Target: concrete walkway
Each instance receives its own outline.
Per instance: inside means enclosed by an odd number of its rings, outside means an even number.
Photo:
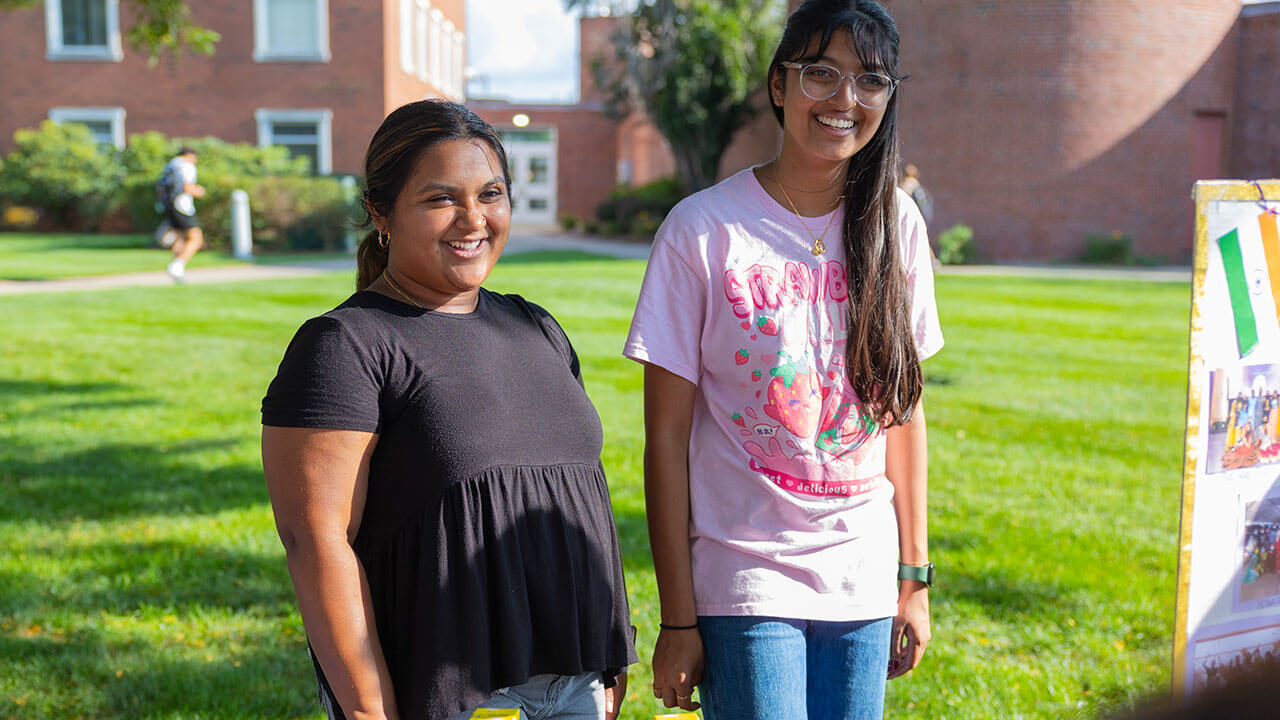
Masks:
[[[968,266],[942,266],[938,272],[942,275],[971,276],[1006,276],[1095,279],[1115,279],[1164,282],[1185,282],[1191,279],[1191,268],[1112,268],[1065,266],[972,265]],[[310,276],[334,272],[354,272],[356,261],[352,258],[326,261],[302,261],[286,264],[239,265],[223,267],[190,269],[187,273],[187,284],[211,284]],[[540,234],[523,234],[516,230],[508,242],[504,254],[541,251],[576,251],[623,259],[647,259],[650,247],[649,243],[630,240],[610,240],[587,236],[550,233]],[[153,272],[34,281],[0,281],[0,296],[35,293],[87,291],[129,287],[172,286],[173,282],[160,266]]]

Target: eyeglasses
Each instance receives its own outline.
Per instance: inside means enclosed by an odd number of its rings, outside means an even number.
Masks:
[[[821,101],[832,97],[846,78],[851,79],[854,90],[854,99],[856,103],[868,109],[876,109],[886,105],[896,86],[896,82],[891,78],[881,74],[869,72],[845,74],[836,68],[821,64],[803,64],[785,61],[780,63],[784,67],[799,70],[801,89],[809,99]]]

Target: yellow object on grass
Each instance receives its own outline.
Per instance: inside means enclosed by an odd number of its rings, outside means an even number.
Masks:
[[[682,712],[680,713],[676,713],[658,714],[654,716],[654,720],[699,720],[698,714],[691,712]]]

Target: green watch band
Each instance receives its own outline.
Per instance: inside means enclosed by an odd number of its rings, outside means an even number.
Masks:
[[[932,588],[934,583],[935,571],[935,567],[934,563],[930,562],[922,566],[912,565],[903,563],[899,563],[898,580],[912,580],[922,582],[928,587]]]

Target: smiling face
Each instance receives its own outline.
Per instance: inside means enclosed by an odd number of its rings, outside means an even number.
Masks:
[[[394,281],[422,305],[447,312],[470,312],[475,306],[478,289],[492,270],[506,244],[510,222],[510,201],[497,154],[482,140],[469,138],[444,142],[423,153],[387,216],[374,217],[378,230],[390,234],[387,271]]]
[[[777,66],[770,78],[770,92],[774,104],[782,108],[784,136],[782,153],[794,156],[802,162],[842,163],[868,145],[879,128],[888,104],[874,110],[863,107],[856,102],[852,80],[842,80],[834,95],[824,100],[811,100],[801,89],[800,70]],[[797,62],[803,64],[818,63],[834,67],[847,75],[880,70],[864,67],[856,52],[849,31],[842,29],[833,34],[827,47],[819,54],[820,37],[814,36]]]

